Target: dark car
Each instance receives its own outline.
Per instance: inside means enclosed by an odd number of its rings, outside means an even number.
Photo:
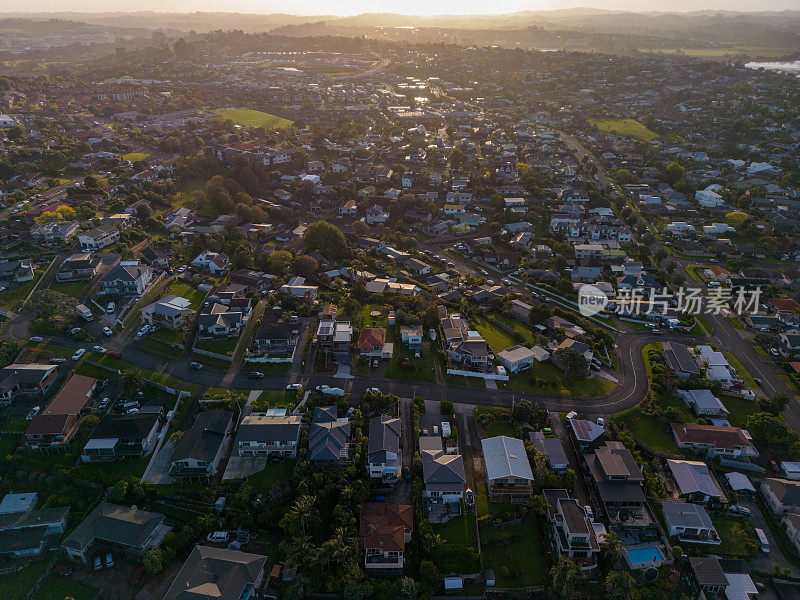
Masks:
[[[196,362],[190,362],[189,367],[193,370],[202,370],[204,366],[200,363]]]
[[[67,577],[73,573],[72,568],[66,565],[57,565],[54,569],[55,573],[60,576]]]
[[[141,579],[142,575],[144,571],[144,566],[139,566],[133,573],[129,581],[130,585],[135,585],[139,583]]]
[[[121,353],[117,351],[109,351],[107,354],[108,357],[111,358],[119,359],[121,357]]]
[[[264,373],[257,371],[251,371],[248,376],[252,379],[260,379],[264,377]]]

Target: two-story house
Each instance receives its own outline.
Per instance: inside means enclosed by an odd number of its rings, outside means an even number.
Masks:
[[[528,499],[532,496],[533,488],[533,475],[523,441],[505,436],[498,436],[481,440],[482,450],[490,501],[497,502],[508,502]]]
[[[385,485],[392,485],[397,482],[402,473],[402,456],[401,452],[402,434],[401,419],[382,415],[370,419],[368,447],[367,468],[370,478],[378,480]]]
[[[296,457],[301,431],[302,417],[298,415],[273,415],[269,413],[253,413],[244,417],[240,424],[236,444],[238,456],[271,456],[289,458]]]
[[[552,531],[551,535],[558,557],[563,556],[577,562],[583,571],[589,573],[596,568],[600,549],[591,520],[587,515],[585,509],[564,489],[546,489],[541,491],[548,506],[547,519],[552,525]]]

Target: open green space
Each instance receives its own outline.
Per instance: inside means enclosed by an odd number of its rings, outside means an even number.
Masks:
[[[520,525],[501,528],[492,528],[481,525],[481,538],[484,567],[494,569],[498,587],[507,588],[520,588],[543,584],[546,580],[547,566],[545,535],[539,523],[538,517],[529,513]]]
[[[368,304],[363,305],[359,313],[360,326],[363,328],[387,327],[388,323],[388,315],[390,308],[386,306],[377,304]],[[371,313],[379,313],[374,316]]]
[[[758,542],[753,525],[744,519],[737,519],[719,515],[712,514],[712,520],[722,542],[718,549],[726,556],[733,558],[746,558],[752,555],[758,547]]]
[[[264,390],[253,403],[252,407],[254,411],[264,411],[269,408],[285,408],[296,401],[298,393],[294,390]]]
[[[747,417],[758,411],[753,401],[741,398],[727,397],[722,397],[721,400],[729,412],[727,419],[732,426],[744,428]]]
[[[27,565],[21,570],[16,572],[3,575],[0,579],[0,600],[18,600],[27,597],[28,592],[44,571],[47,563],[46,558],[33,562]]]
[[[239,339],[235,337],[216,340],[209,340],[197,341],[195,344],[195,348],[204,350],[216,353],[216,354],[233,356],[232,355]]]
[[[122,159],[134,163],[140,161],[147,160],[150,156],[150,154],[141,152],[133,152],[122,155]]]
[[[384,372],[384,378],[405,381],[417,381],[434,382],[436,378],[436,363],[439,355],[433,350],[426,352],[421,352],[419,357],[415,357],[415,352],[411,350],[401,341],[397,325],[387,328],[387,342],[393,343],[393,355]]]
[[[617,134],[645,141],[650,141],[660,137],[656,133],[650,130],[642,124],[633,119],[590,119],[589,122],[596,127],[600,132]]]
[[[30,281],[19,284],[11,284],[8,289],[0,293],[0,302],[4,306],[12,308],[18,308],[20,304],[24,301],[31,292],[47,269],[45,268],[39,268],[34,271],[34,278]]]
[[[192,308],[196,310],[200,307],[205,297],[205,293],[198,290],[196,288],[185,282],[180,280],[174,280],[165,288],[163,295],[175,295],[189,300]]]
[[[45,578],[38,592],[33,596],[33,600],[63,600],[66,598],[70,598],[74,600],[93,600],[96,596],[93,590],[88,587],[65,579],[57,576],[52,575]]]
[[[482,406],[477,408],[474,413],[475,422],[482,434],[486,437],[494,437],[502,435],[510,437],[515,437],[514,427],[511,422],[511,415],[509,410],[504,408]]]
[[[431,551],[431,558],[441,574],[466,574],[480,572],[480,558],[476,547],[477,537],[475,516],[471,513],[466,513],[450,519],[446,523],[433,525],[433,531],[442,540]]]
[[[518,391],[535,393],[554,394],[565,396],[587,396],[602,395],[611,391],[618,385],[614,382],[598,376],[593,371],[591,376],[583,379],[571,380],[556,366],[550,362],[535,362],[531,369],[524,372],[510,375],[510,381],[502,385],[502,387]],[[499,381],[497,386],[501,387]]]
[[[500,352],[516,344],[517,343],[512,336],[483,317],[476,317],[472,319],[473,323],[477,329],[489,346],[492,352],[496,355]]]
[[[87,283],[54,283],[49,287],[52,290],[78,299],[87,287]]]
[[[253,127],[260,127],[267,130],[272,130],[283,129],[291,127],[293,123],[292,121],[267,113],[261,111],[249,109],[221,109],[212,112],[222,117],[233,121],[239,125]]]
[[[525,338],[528,343],[535,343],[535,337],[530,327],[523,323],[517,320],[498,313],[490,313],[490,316],[494,319],[508,327]]]
[[[291,480],[295,464],[295,460],[288,460],[278,463],[267,463],[263,470],[246,478],[247,483],[253,487],[254,491],[258,494],[262,494],[267,493],[274,484],[280,480]]]
[[[77,476],[92,481],[97,481],[106,485],[111,485],[121,479],[132,477],[136,479],[140,479],[146,469],[152,456],[148,456],[136,457],[114,462],[102,463],[82,463],[72,471]]]

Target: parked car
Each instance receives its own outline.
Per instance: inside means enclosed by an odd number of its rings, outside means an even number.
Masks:
[[[147,334],[149,330],[149,326],[148,325],[144,325],[137,331],[136,336],[137,337],[141,337]]]
[[[589,519],[593,521],[594,519],[594,515],[592,507],[590,505],[586,505],[584,508],[587,515]]]
[[[111,314],[114,312],[116,307],[115,302],[114,303],[113,301],[108,303],[106,309],[106,313]]]
[[[652,335],[663,335],[663,333],[660,329],[654,328],[651,332]]]
[[[225,531],[215,531],[208,534],[207,539],[208,542],[217,543],[224,543],[228,541],[230,537],[229,532]]]
[[[111,336],[113,335],[113,331],[108,327],[103,327],[102,332],[102,333],[107,336]]]
[[[117,351],[111,351],[106,355],[109,356],[111,358],[115,358],[117,359],[121,357],[121,353]]]
[[[29,421],[39,414],[41,407],[39,406],[34,406],[29,412],[27,416],[26,417],[26,421]]]
[[[82,348],[79,348],[72,356],[72,360],[78,361],[86,352],[86,349]]]
[[[201,370],[203,369],[203,365],[201,363],[195,362],[191,362],[189,365],[190,369],[195,370]]]
[[[365,391],[370,392],[380,393],[381,391],[379,388],[375,387],[370,387]]]
[[[66,359],[62,357],[56,357],[49,360],[52,364],[62,364],[66,362]]]
[[[327,385],[321,385],[317,386],[316,390],[322,393],[327,395],[338,396],[344,396],[344,390],[340,388],[336,387],[331,387]]]
[[[107,349],[102,346],[98,345],[95,345],[92,350],[95,353],[101,354],[105,354],[108,352]]]
[[[264,373],[263,372],[255,371],[251,371],[248,376],[252,379],[260,379],[264,377]]]
[[[40,336],[34,336],[30,338],[30,342],[35,343],[39,343],[43,342],[43,338]]]
[[[132,574],[129,581],[130,585],[137,585],[140,581],[144,571],[144,567],[140,565]]]
[[[744,516],[748,516],[751,514],[751,510],[748,508],[738,504],[734,504],[729,507],[729,511],[732,513]]]
[[[107,408],[110,402],[110,398],[108,397],[104,397],[98,405],[98,409],[103,409]]]
[[[302,384],[298,383],[293,383],[286,386],[286,390],[301,390],[302,388]]]

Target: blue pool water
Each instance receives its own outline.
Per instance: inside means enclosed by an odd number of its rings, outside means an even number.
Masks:
[[[657,547],[646,547],[642,548],[630,549],[626,551],[629,561],[631,565],[662,561],[664,557],[661,552]]]

